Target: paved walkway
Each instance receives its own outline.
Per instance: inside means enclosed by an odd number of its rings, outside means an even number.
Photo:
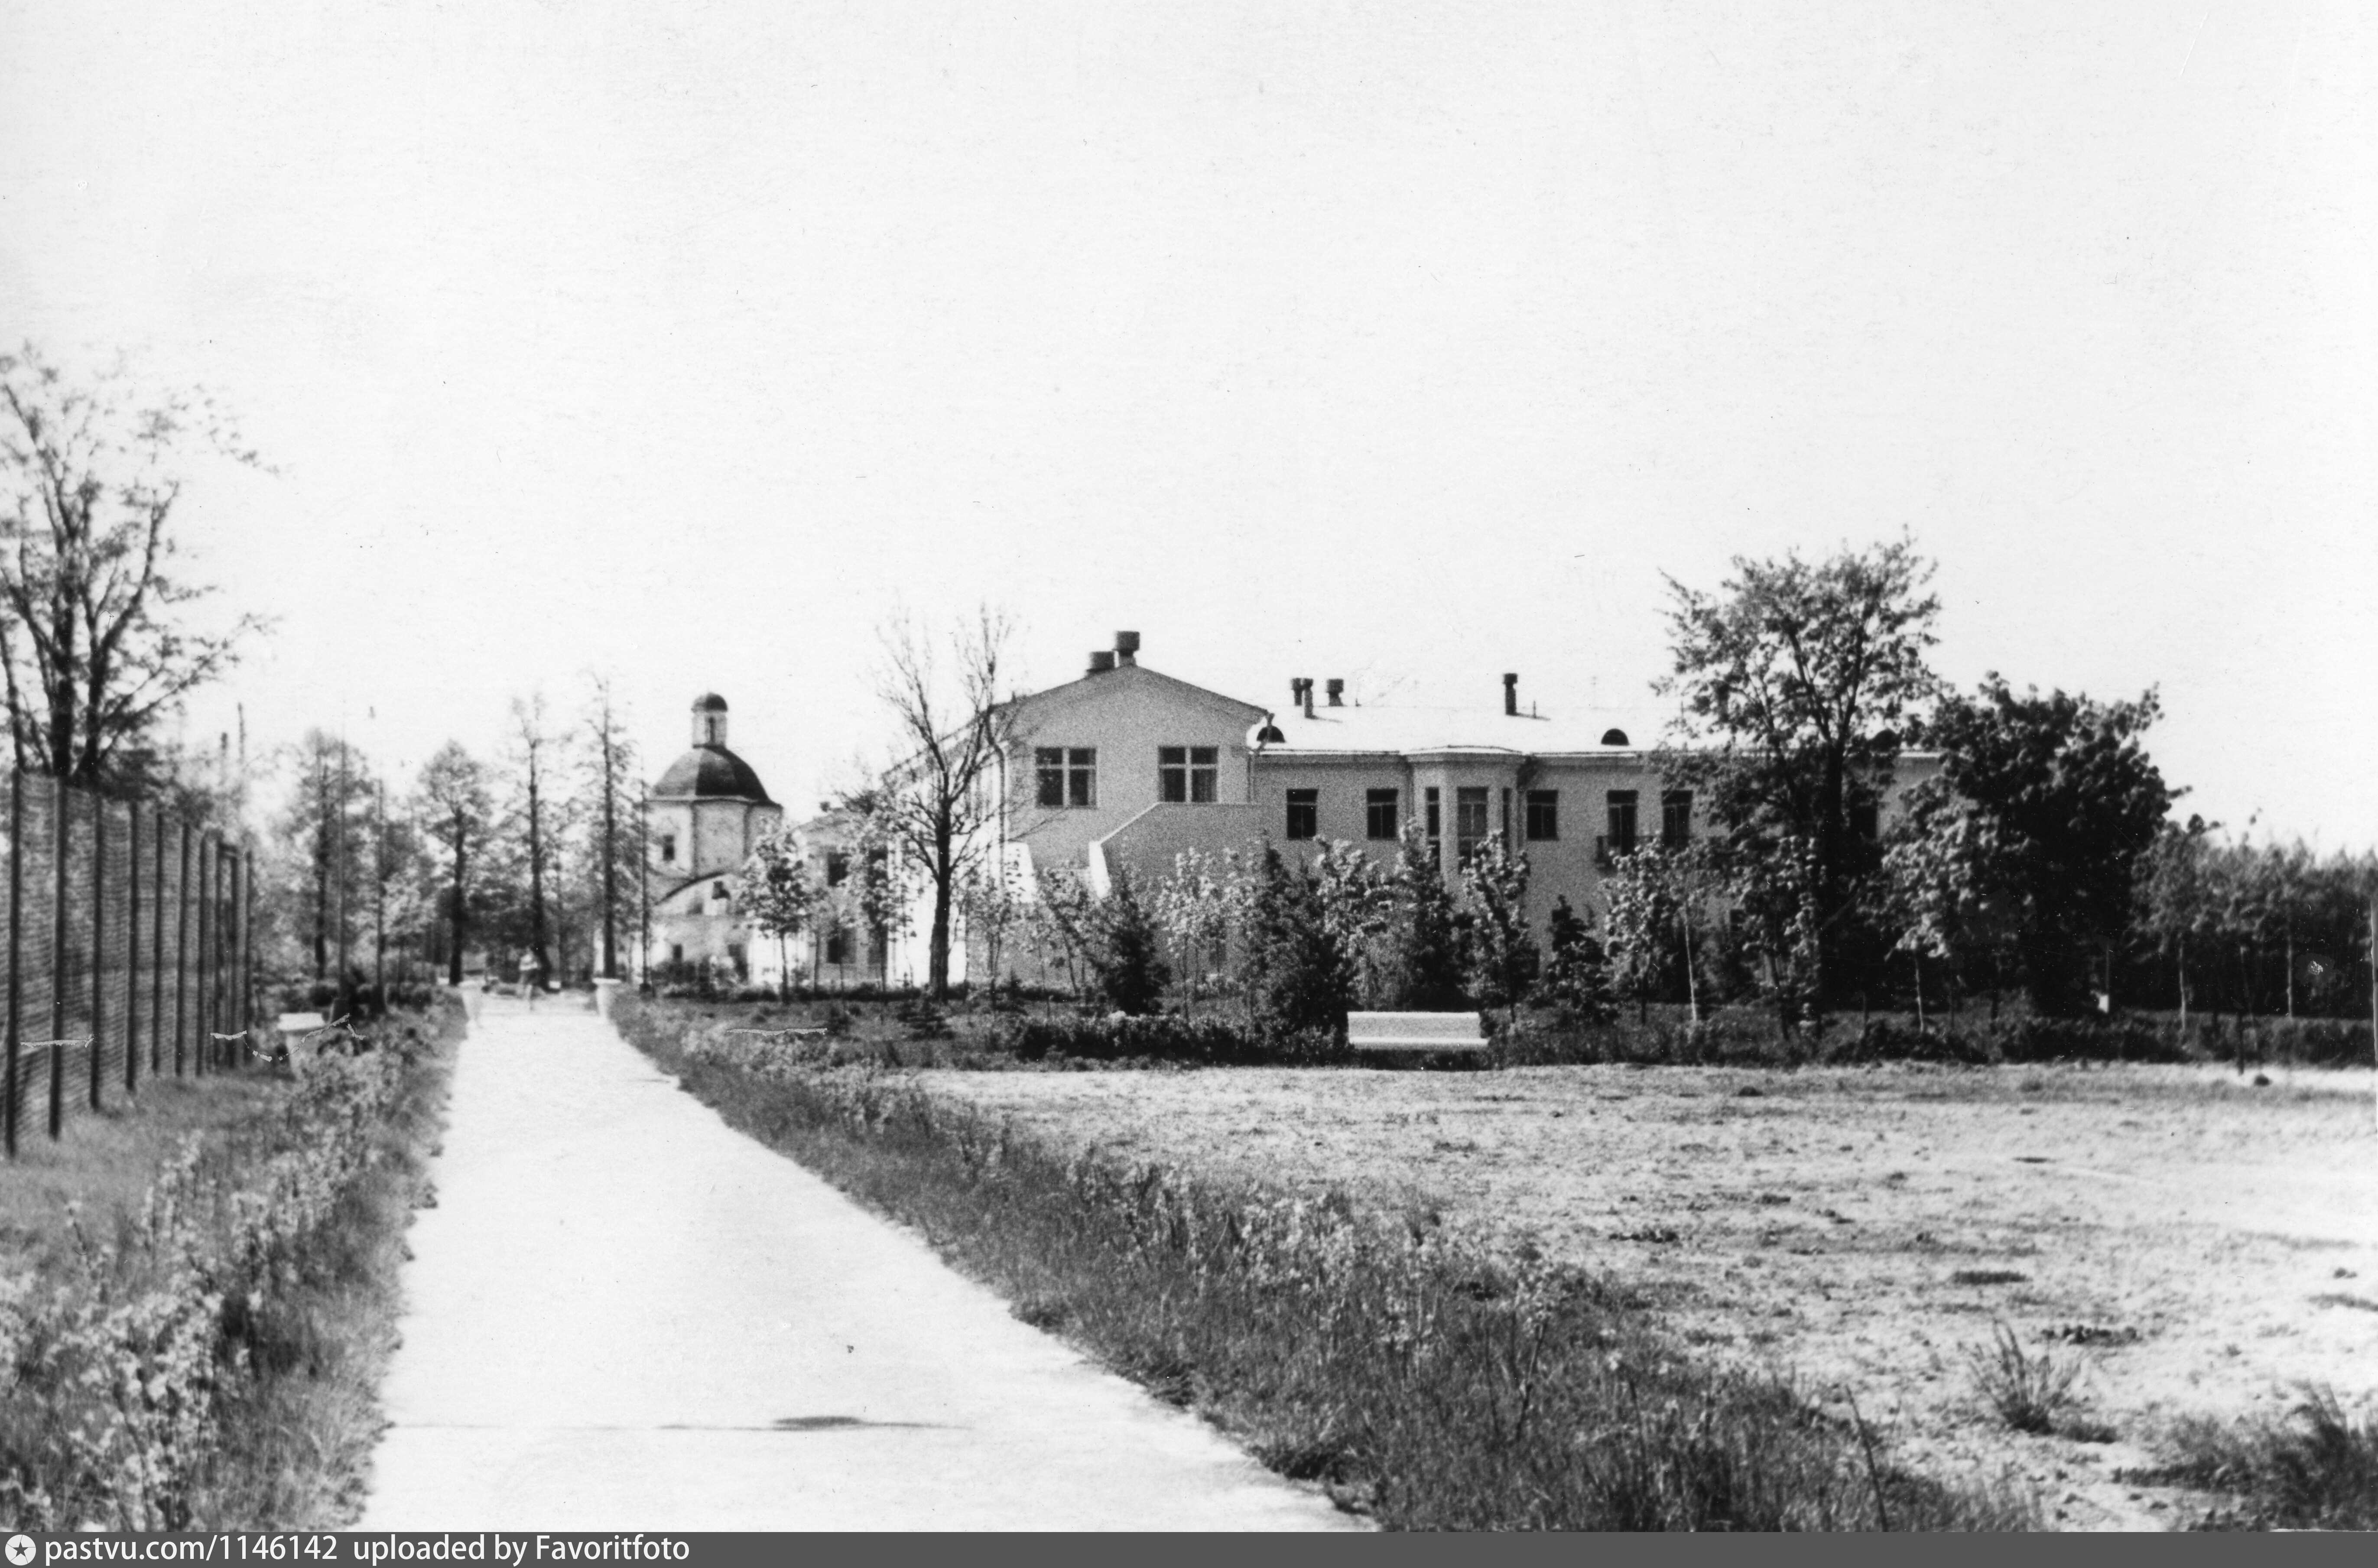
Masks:
[[[462,1049],[442,1156],[432,1165],[440,1205],[416,1216],[400,1347],[383,1393],[392,1423],[379,1448],[361,1529],[1271,1529],[1354,1527],[1325,1501],[1268,1474],[1192,1417],[1161,1405],[1011,1316],[994,1295],[949,1271],[920,1241],[867,1214],[794,1163],[732,1131],[592,1013],[559,999],[535,1005],[489,999]]]

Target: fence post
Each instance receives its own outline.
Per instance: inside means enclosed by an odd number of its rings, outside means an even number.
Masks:
[[[94,1113],[102,1108],[104,972],[105,800],[96,790],[91,796],[93,820],[90,886],[91,904],[91,1000],[90,1058],[90,1105]]]
[[[6,998],[6,1080],[5,1090],[6,1143],[7,1156],[13,1160],[18,1155],[18,1130],[21,1118],[20,1085],[22,943],[20,920],[22,904],[24,819],[21,770],[11,770],[9,788],[10,851],[7,943],[8,969]]]
[[[68,935],[67,891],[69,835],[67,822],[68,790],[64,775],[52,775],[53,820],[52,823],[54,902],[51,965],[51,1040],[63,1041],[66,1021],[66,956]],[[50,1055],[49,1100],[49,1133],[54,1140],[61,1136],[63,1121],[62,1045],[53,1043]]]
[[[252,1063],[255,1054],[255,1003],[252,969],[252,923],[253,842],[244,837],[238,856],[237,938],[237,979],[239,1020],[243,1035],[243,1051]]]
[[[198,940],[195,973],[197,1031],[195,1044],[207,1071],[220,1065],[215,1059],[214,1021],[210,1012],[210,911],[212,901],[213,847],[210,833],[201,828],[198,850]]]
[[[150,1019],[151,1076],[158,1076],[162,1071],[165,1032],[163,1021],[164,972],[163,964],[165,919],[164,913],[164,882],[166,815],[161,810],[156,819],[152,861],[153,875],[151,906],[152,935],[150,970],[151,1008]]]
[[[140,939],[139,862],[140,857],[139,801],[137,796],[127,800],[127,914],[126,938],[126,1011],[125,1022],[126,1083],[127,1095],[137,1096],[138,1079],[138,1009]]]
[[[174,1053],[176,1076],[183,1074],[187,1038],[186,1010],[189,908],[188,904],[191,854],[187,821],[176,821],[180,875],[176,887],[176,926],[174,978]]]

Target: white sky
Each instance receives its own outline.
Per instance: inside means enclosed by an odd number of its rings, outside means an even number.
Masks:
[[[691,695],[725,691],[739,748],[798,808],[882,732],[868,676],[875,628],[896,600],[934,622],[986,598],[1017,612],[1030,685],[1066,679],[1120,627],[1143,632],[1147,664],[1253,700],[1284,702],[1291,675],[1353,676],[1359,691],[1495,703],[1505,668],[1545,708],[1642,707],[1666,659],[1661,573],[1712,587],[1729,558],[1913,533],[1940,562],[1942,673],[2167,699],[2155,753],[2206,815],[2344,846],[2378,843],[2378,669],[2367,633],[2378,575],[2377,19],[2355,5],[1054,6],[315,4],[0,2],[0,332],[76,359],[127,345],[159,380],[204,380],[280,471],[200,473],[184,521],[205,572],[281,628],[191,724],[210,734],[244,700],[255,748],[322,723],[408,769],[448,736],[491,753],[509,698],[539,685],[568,708],[596,666],[618,672],[655,772],[682,746]]]

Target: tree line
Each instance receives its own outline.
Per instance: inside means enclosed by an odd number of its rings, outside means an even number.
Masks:
[[[541,693],[513,700],[501,750],[486,759],[450,740],[410,778],[391,782],[358,746],[336,734],[315,728],[281,759],[291,789],[269,843],[276,918],[269,933],[281,970],[347,991],[442,976],[459,985],[468,954],[480,954],[496,972],[530,969],[549,980],[621,975],[644,928],[644,830],[637,753],[607,679],[594,679],[575,714],[558,715]]]

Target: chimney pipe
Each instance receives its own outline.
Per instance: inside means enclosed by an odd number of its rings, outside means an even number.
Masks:
[[[1326,690],[1328,707],[1343,707],[1344,680],[1340,678],[1331,677],[1326,683]]]
[[[1141,645],[1140,633],[1131,630],[1123,630],[1115,633],[1114,646],[1115,661],[1118,664],[1127,666],[1135,664],[1135,656]]]
[[[1111,671],[1115,668],[1116,655],[1112,651],[1092,651],[1088,657],[1087,674],[1093,675]]]
[[[1303,715],[1309,719],[1314,717],[1314,680],[1310,677],[1297,677],[1294,683],[1297,696],[1302,705]]]
[[[1505,712],[1507,716],[1516,716],[1519,711],[1517,694],[1519,676],[1516,673],[1505,673],[1502,676],[1504,689]]]

